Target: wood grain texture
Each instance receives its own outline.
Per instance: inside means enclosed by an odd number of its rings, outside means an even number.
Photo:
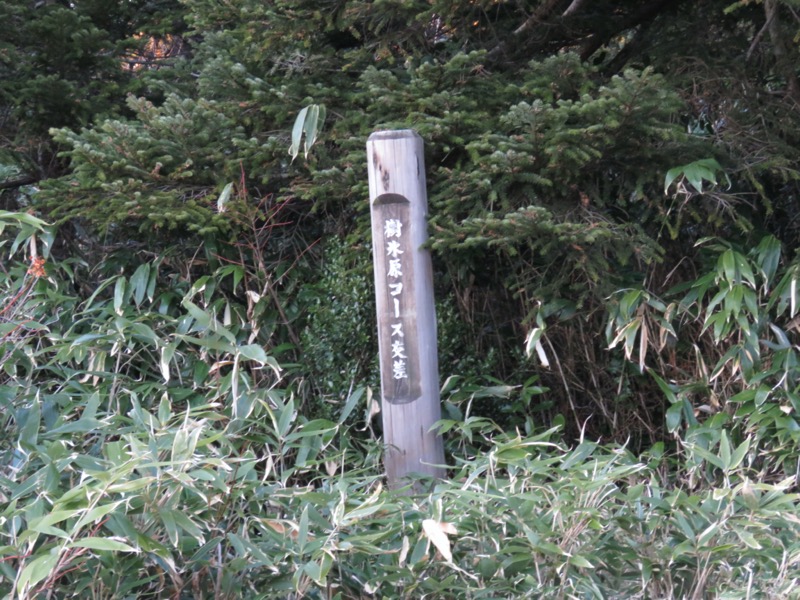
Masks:
[[[407,474],[418,473],[440,478],[445,476],[443,446],[440,437],[429,430],[441,417],[437,348],[437,339],[430,252],[422,248],[427,238],[427,199],[422,139],[412,130],[374,132],[367,141],[367,148],[379,345],[381,370],[381,391],[386,470],[390,486],[401,487]]]

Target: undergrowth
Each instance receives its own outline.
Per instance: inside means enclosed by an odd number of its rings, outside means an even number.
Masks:
[[[770,598],[796,597],[800,557],[800,520],[789,422],[765,419],[770,403],[793,408],[790,386],[779,375],[794,364],[769,360],[775,381],[723,364],[716,371],[744,377],[730,406],[705,419],[693,408],[687,386],[660,380],[671,407],[666,414],[673,437],[643,453],[582,438],[568,446],[557,429],[535,425],[532,412],[515,431],[501,431],[491,420],[470,414],[473,401],[492,396],[516,396],[524,406],[546,391],[533,385],[481,388],[449,378],[444,393],[447,418],[438,424],[448,446],[449,479],[430,483],[425,493],[387,489],[383,483],[380,445],[369,432],[374,406],[370,388],[355,385],[322,419],[305,416],[293,376],[258,342],[257,327],[245,302],[220,291],[228,269],[195,281],[163,276],[159,260],[144,262],[130,275],[110,275],[83,297],[71,281],[80,265],[55,260],[48,253],[53,236],[44,223],[26,215],[0,212],[0,226],[13,233],[1,239],[5,262],[0,276],[0,596],[7,599],[74,598]],[[610,341],[634,346],[641,333],[626,338],[623,309],[645,314],[630,298],[620,304]],[[728,279],[710,280],[725,286],[750,281],[741,264]]]

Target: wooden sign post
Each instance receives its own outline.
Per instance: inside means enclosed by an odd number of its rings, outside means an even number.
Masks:
[[[440,437],[429,429],[441,418],[439,385],[436,324],[430,251],[421,248],[427,239],[427,199],[422,138],[412,130],[374,132],[367,141],[368,167],[380,361],[385,465],[390,486],[401,487],[405,476],[415,473],[441,478],[445,477],[443,444]]]

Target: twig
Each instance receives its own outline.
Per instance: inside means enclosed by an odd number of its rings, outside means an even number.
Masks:
[[[768,29],[775,15],[774,13],[769,16],[764,24],[754,38],[747,52],[746,57],[746,61],[749,61],[756,47],[760,44],[761,40]]]
[[[562,16],[566,17],[571,15],[575,13],[581,9],[586,0],[573,0],[569,7],[565,10]]]

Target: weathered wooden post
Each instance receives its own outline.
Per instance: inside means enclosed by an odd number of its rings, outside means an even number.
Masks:
[[[412,473],[421,473],[440,478],[445,477],[442,439],[429,429],[441,416],[439,391],[436,323],[430,252],[422,247],[427,239],[427,199],[422,138],[412,130],[374,132],[368,139],[367,149],[380,362],[385,463],[389,484],[395,487],[402,487],[404,477]]]

